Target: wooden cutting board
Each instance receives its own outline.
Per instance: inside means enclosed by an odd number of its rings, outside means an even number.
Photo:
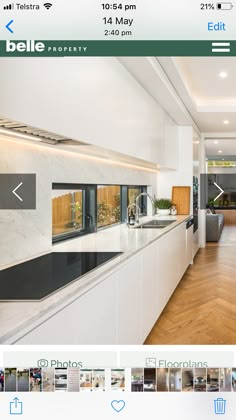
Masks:
[[[172,203],[176,205],[177,213],[177,214],[182,215],[186,215],[190,214],[190,195],[191,187],[187,186],[173,186],[172,189]]]

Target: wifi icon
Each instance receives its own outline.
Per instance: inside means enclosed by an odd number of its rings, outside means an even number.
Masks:
[[[44,6],[46,9],[50,9],[52,6],[52,4],[50,3],[45,3]]]

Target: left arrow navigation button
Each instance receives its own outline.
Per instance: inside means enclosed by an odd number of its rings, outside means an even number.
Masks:
[[[12,21],[9,21],[5,27],[10,33],[13,33],[13,31],[11,27],[11,26],[14,21],[15,20],[10,20]]]
[[[36,209],[36,174],[0,174],[0,209],[4,210],[19,210]]]
[[[20,182],[17,186],[12,192],[22,203],[23,199],[15,192],[23,185],[23,182]]]

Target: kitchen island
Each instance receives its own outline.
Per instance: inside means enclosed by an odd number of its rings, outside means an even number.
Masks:
[[[99,267],[46,298],[37,302],[30,301],[0,302],[0,344],[142,344],[149,332],[161,313],[192,259],[192,249],[191,242],[186,242],[186,221],[190,216],[166,216],[161,218],[175,221],[163,229],[141,229],[129,228],[124,224],[101,230],[95,233],[52,246],[52,252],[121,252],[120,256]],[[144,217],[140,222],[144,223],[154,218]],[[161,219],[157,215],[154,219]]]

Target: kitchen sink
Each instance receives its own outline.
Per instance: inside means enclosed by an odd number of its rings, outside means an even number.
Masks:
[[[152,220],[150,221],[138,226],[136,226],[136,228],[141,229],[153,229],[151,228],[157,229],[161,229],[166,227],[175,222],[177,220]]]

